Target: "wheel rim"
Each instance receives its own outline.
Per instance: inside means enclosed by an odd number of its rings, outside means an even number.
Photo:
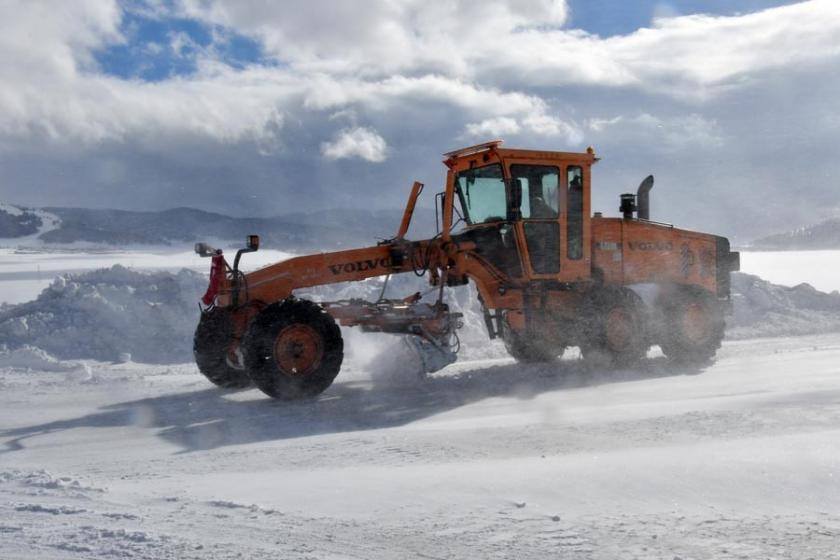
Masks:
[[[626,348],[632,340],[634,327],[632,319],[630,315],[625,309],[619,308],[614,308],[608,313],[606,321],[606,341],[609,347],[614,350],[622,350]]]
[[[705,340],[709,337],[711,330],[711,325],[708,311],[704,305],[697,302],[687,304],[683,314],[682,326],[685,336],[690,340],[694,342],[701,342]]]
[[[295,324],[285,328],[278,333],[274,345],[274,359],[279,369],[286,374],[292,376],[306,376],[312,374],[320,365],[324,353],[322,336],[310,326],[302,324]]]

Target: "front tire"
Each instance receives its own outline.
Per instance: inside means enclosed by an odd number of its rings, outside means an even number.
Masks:
[[[291,298],[268,306],[255,317],[248,328],[242,343],[246,368],[255,385],[262,391],[273,398],[291,400],[316,396],[328,388],[338,374],[343,358],[343,342],[340,330],[333,318],[314,302]]]
[[[517,362],[524,363],[548,363],[556,360],[563,352],[566,347],[553,344],[536,335],[529,336],[525,333],[521,333],[513,330],[509,325],[506,319],[503,319],[501,336],[506,350]]]
[[[199,370],[208,380],[219,387],[236,389],[250,387],[251,380],[245,369],[237,369],[231,366],[230,350],[233,339],[233,323],[230,311],[223,308],[215,308],[202,313],[194,335],[194,357]]]

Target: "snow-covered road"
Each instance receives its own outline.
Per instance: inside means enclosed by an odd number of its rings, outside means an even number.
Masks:
[[[257,391],[225,392],[210,387],[191,366],[83,363],[61,365],[68,371],[0,370],[0,558],[576,558],[840,558],[840,335],[727,342],[716,363],[702,372],[679,369],[656,357],[638,371],[590,371],[577,359],[553,367],[522,366],[506,360],[461,363],[421,385],[376,386],[359,368],[343,371],[336,384],[315,402],[272,402]]]

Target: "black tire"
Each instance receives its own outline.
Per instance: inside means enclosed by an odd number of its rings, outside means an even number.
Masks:
[[[273,398],[288,400],[307,398],[318,395],[329,387],[339,372],[343,358],[343,342],[340,330],[333,318],[314,302],[293,298],[267,306],[253,319],[246,332],[242,344],[246,368],[254,384],[262,391]]]
[[[501,337],[505,347],[510,356],[520,363],[546,363],[554,361],[564,352],[566,346],[553,344],[537,336],[529,336],[525,334],[521,334],[511,329],[506,319],[503,319]]]
[[[670,359],[678,363],[689,364],[703,364],[709,362],[715,355],[722,342],[725,332],[724,310],[719,301],[711,294],[704,291],[685,288],[676,290],[662,302],[665,329],[661,335],[660,346],[664,354]],[[695,315],[699,316],[702,320],[698,321]]]
[[[629,289],[600,289],[592,295],[584,307],[585,319],[584,339],[580,346],[582,356],[587,360],[601,362],[609,366],[622,367],[635,365],[646,356],[649,345],[645,321],[644,304],[640,297]]]
[[[245,388],[251,386],[251,380],[247,373],[244,369],[237,369],[231,366],[228,359],[228,352],[233,336],[233,324],[230,313],[227,309],[215,308],[209,311],[202,313],[194,335],[194,357],[199,370],[207,379],[219,387],[228,388]]]

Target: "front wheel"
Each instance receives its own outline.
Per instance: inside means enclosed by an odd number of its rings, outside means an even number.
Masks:
[[[553,343],[538,335],[514,331],[509,325],[506,319],[503,318],[501,335],[505,348],[510,356],[520,363],[546,363],[556,361],[564,351],[565,346]]]
[[[338,373],[343,359],[343,342],[340,330],[331,316],[315,303],[291,298],[268,306],[255,317],[247,330],[242,343],[246,368],[255,385],[266,394],[274,398],[288,400],[311,397],[319,394],[329,387]]]

